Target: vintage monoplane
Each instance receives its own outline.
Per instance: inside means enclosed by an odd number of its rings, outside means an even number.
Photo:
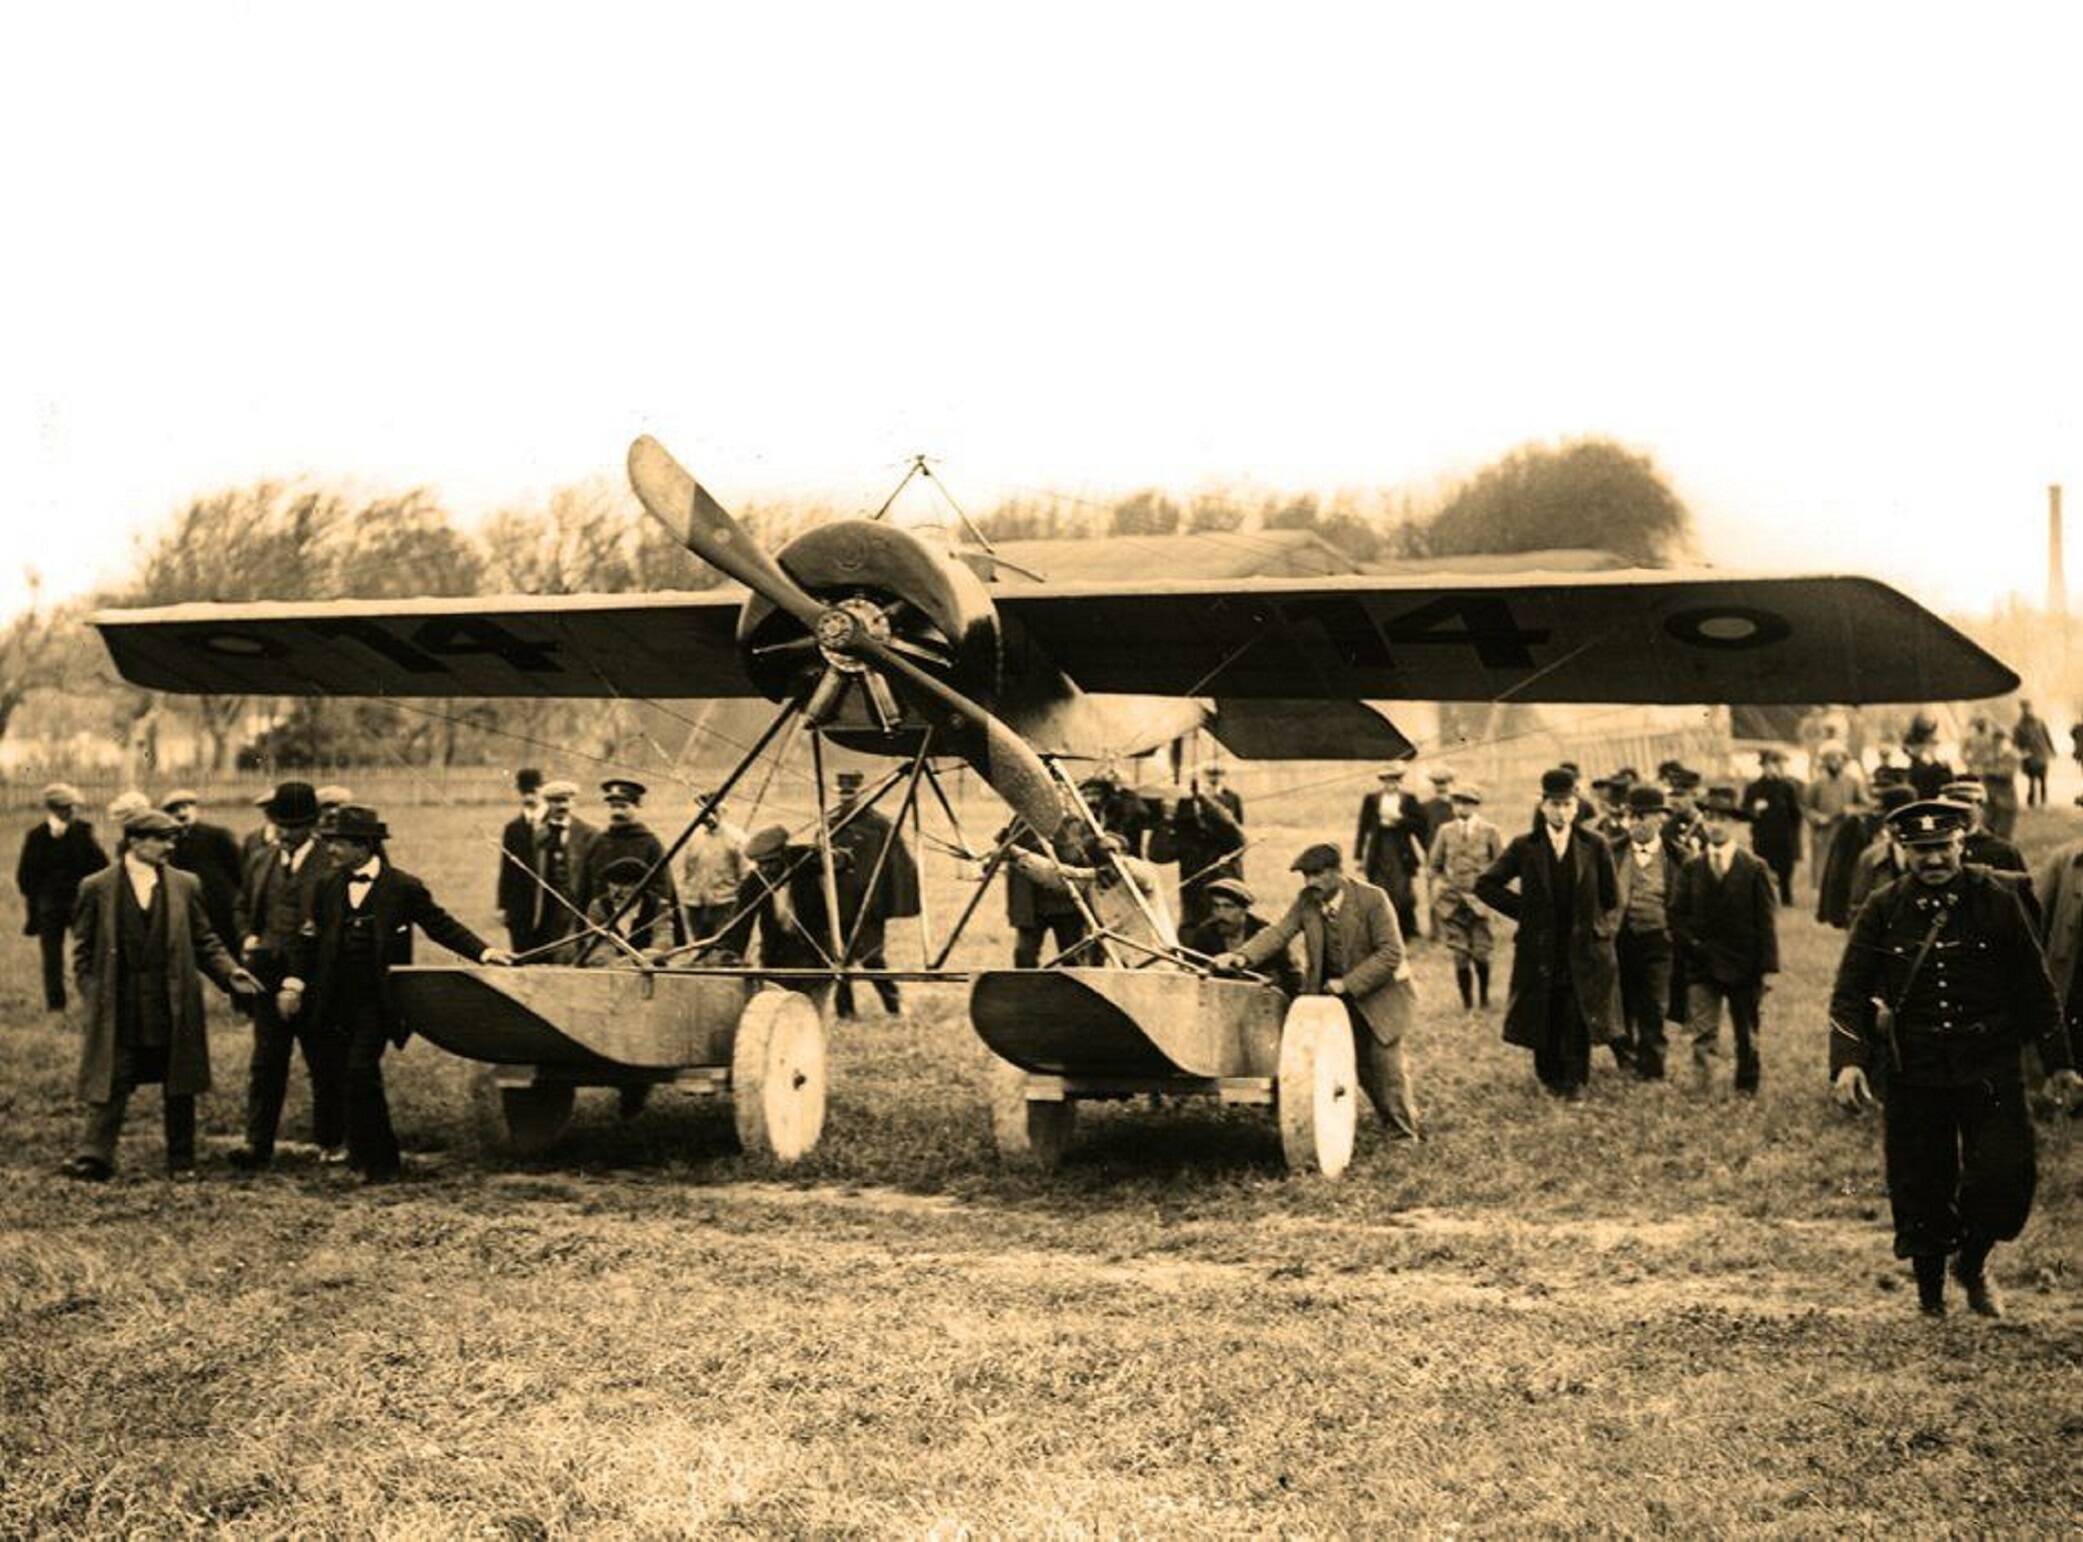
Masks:
[[[103,613],[93,618],[125,679],[167,692],[447,697],[767,698],[781,705],[760,741],[702,803],[716,808],[788,722],[810,731],[820,820],[815,847],[828,897],[834,883],[824,744],[896,762],[869,801],[901,788],[891,839],[929,794],[988,879],[1009,846],[961,839],[940,771],[970,765],[1018,817],[1013,826],[1053,835],[1067,814],[1086,814],[1073,767],[1136,754],[1203,725],[1235,754],[1283,759],[1376,758],[1409,751],[1388,717],[1368,703],[1887,703],[1996,696],[2017,676],[1937,617],[1886,585],[1861,576],[1736,577],[1713,571],[1626,570],[1193,580],[1155,575],[1060,583],[878,519],[848,519],[807,531],[770,557],[655,440],[630,448],[629,477],[643,507],[741,588],[698,592],[214,605]],[[1261,982],[1216,977],[1206,961],[1088,915],[1097,937],[1080,964],[970,973],[947,968],[954,937],[915,976],[971,985],[971,1022],[999,1062],[994,1123],[1002,1150],[1048,1159],[1061,1149],[1078,1101],[1145,1091],[1276,1104],[1289,1163],[1331,1173],[1344,1167],[1353,1136],[1355,1070],[1344,1014],[1327,997],[1289,1003]],[[787,1161],[813,1145],[824,1120],[825,1026],[801,994],[776,989],[775,970],[418,966],[399,979],[411,1025],[440,1046],[492,1066],[517,1145],[547,1144],[563,1128],[574,1086],[670,1083],[733,1094],[742,1136]],[[831,904],[823,968],[779,984],[824,984],[860,970]]]

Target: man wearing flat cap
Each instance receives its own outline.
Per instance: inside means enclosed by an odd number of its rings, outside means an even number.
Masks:
[[[264,987],[247,1001],[253,1024],[242,1144],[228,1155],[232,1165],[251,1172],[272,1163],[293,1057],[300,1050],[311,1086],[312,1136],[325,1165],[345,1160],[346,1139],[345,1040],[305,1011],[297,960],[313,935],[316,894],[330,866],[315,837],[320,811],[316,793],[308,782],[293,780],[280,783],[261,806],[277,839],[259,848],[247,864],[235,905],[234,934],[241,959]]]
[[[389,832],[374,808],[350,803],[333,811],[324,836],[333,863],[314,896],[313,926],[296,951],[296,969],[283,988],[300,992],[308,980],[311,1018],[344,1042],[348,1157],[365,1183],[386,1183],[402,1175],[401,1154],[388,1110],[381,1065],[387,1047],[406,1043],[412,1028],[400,1013],[390,981],[390,969],[413,962],[413,929],[475,964],[508,965],[512,953],[490,946],[436,903],[424,882],[390,862],[384,845]]]
[[[1769,976],[1778,973],[1777,904],[1770,872],[1734,836],[1747,811],[1733,786],[1711,788],[1700,810],[1707,836],[1706,850],[1685,864],[1670,914],[1672,939],[1684,963],[1687,1029],[1691,1037],[1696,1085],[1703,1090],[1710,1084],[1724,1003],[1730,1019],[1735,1052],[1734,1085],[1738,1094],[1755,1095],[1761,1079],[1760,1033],[1762,1004]]]
[[[1471,784],[1455,787],[1451,800],[1452,815],[1433,837],[1428,856],[1434,935],[1447,942],[1464,1011],[1488,1007],[1493,939],[1488,917],[1475,895],[1475,881],[1503,854],[1504,841],[1497,827],[1481,815],[1482,789]]]
[[[624,856],[609,864],[603,872],[603,890],[588,910],[585,930],[576,938],[572,963],[579,967],[626,967],[654,961],[667,942],[668,922],[653,892],[637,893],[647,873],[641,857]]]
[[[1385,891],[1394,906],[1403,938],[1409,940],[1419,935],[1416,905],[1416,876],[1424,866],[1426,852],[1422,843],[1425,824],[1422,806],[1414,796],[1402,789],[1406,768],[1403,763],[1392,763],[1379,772],[1379,790],[1366,794],[1359,807],[1353,855],[1364,881]]]
[[[71,1177],[97,1182],[113,1174],[119,1136],[129,1097],[139,1085],[161,1084],[168,1175],[178,1179],[195,1176],[196,1098],[210,1086],[210,1063],[199,970],[227,991],[258,992],[260,983],[236,963],[210,926],[197,879],[166,864],[180,825],[161,810],[134,811],[125,823],[122,858],[81,882],[72,924],[76,935],[74,971],[81,998],[82,1055],[76,1090],[88,1108],[81,1150],[63,1169]]]
[[[1532,1050],[1537,1078],[1544,1089],[1572,1104],[1586,1099],[1591,1044],[1607,1040],[1616,978],[1611,927],[1619,895],[1611,850],[1602,837],[1578,823],[1575,776],[1561,767],[1542,773],[1540,810],[1534,831],[1514,837],[1500,858],[1475,883],[1477,898],[1518,923],[1504,1032],[1505,1042]]]
[[[169,792],[161,799],[160,808],[176,820],[181,827],[168,862],[171,866],[194,875],[201,884],[205,907],[213,928],[228,948],[236,948],[240,939],[235,911],[244,872],[237,839],[230,829],[199,818],[199,795],[193,789],[183,788]]]
[[[1909,860],[1910,873],[1876,892],[1854,921],[1831,997],[1830,1072],[1836,1097],[1849,1108],[1873,1103],[1872,1073],[1886,1073],[1883,1152],[1898,1257],[1911,1258],[1924,1313],[1943,1315],[1947,1257],[1971,1309],[1984,1316],[2002,1316],[2002,1303],[1985,1266],[1995,1243],[2017,1237],[2029,1216],[2036,1175],[2033,1133],[2026,1107],[2020,1051],[2034,1047],[2055,1096],[2072,1096],[2083,1084],[2075,1071],[2059,1002],[2035,933],[2017,894],[1994,873],[1963,864],[1967,811],[1950,802],[1919,799],[1887,816]]]
[[[1759,752],[1760,774],[1743,788],[1741,801],[1751,825],[1752,850],[1773,873],[1782,905],[1793,905],[1792,876],[1800,855],[1802,831],[1806,822],[1802,801],[1802,786],[1786,772],[1786,754],[1776,746],[1767,746]]]
[[[1358,1075],[1391,1140],[1418,1140],[1420,1127],[1404,1046],[1405,1034],[1416,1016],[1416,1000],[1402,934],[1387,896],[1376,886],[1344,875],[1340,850],[1323,842],[1304,849],[1290,867],[1302,875],[1303,887],[1283,917],[1215,960],[1219,967],[1259,969],[1284,954],[1298,935],[1304,942],[1303,993],[1337,996],[1344,1004],[1353,1027]]]
[[[1211,958],[1238,951],[1269,924],[1254,912],[1255,894],[1241,879],[1219,878],[1207,885],[1208,919],[1182,930],[1182,945]],[[1275,986],[1290,997],[1300,992],[1300,975],[1295,966],[1291,948],[1283,948],[1265,966]]]
[[[831,962],[830,911],[826,903],[819,852],[815,845],[790,842],[787,829],[777,823],[754,832],[747,840],[744,853],[750,869],[740,884],[734,909],[736,918],[723,934],[718,951],[750,962],[755,932],[759,943],[759,964],[772,969],[825,969]],[[824,989],[824,982],[789,979],[776,982],[807,995]],[[851,855],[834,851],[834,866],[850,866]]]
[[[685,924],[671,872],[664,860],[664,845],[640,818],[637,812],[647,792],[645,784],[631,777],[610,777],[599,784],[607,814],[607,824],[597,831],[580,871],[579,900],[582,911],[588,911],[603,890],[605,867],[625,856],[641,857],[652,876],[645,889],[669,918],[674,945],[686,942]]]
[[[69,783],[53,782],[42,790],[44,817],[26,832],[18,861],[17,884],[26,904],[24,934],[39,939],[46,1009],[61,1013],[66,1006],[65,973],[65,930],[71,924],[81,883],[90,875],[108,866],[108,857],[96,839],[91,822],[76,815],[82,797]]]

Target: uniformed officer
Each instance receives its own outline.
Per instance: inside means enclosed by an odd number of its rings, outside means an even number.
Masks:
[[[1963,844],[1963,860],[2004,872],[2024,874],[2030,871],[2017,846],[1990,828],[1987,809],[1987,789],[1982,781],[1970,778],[1960,778],[1946,784],[1939,795],[1946,801],[1958,803],[1969,812],[1970,820]]]
[[[1910,872],[1878,892],[1857,915],[1838,974],[1831,1004],[1830,1070],[1839,1103],[1854,1109],[1874,1102],[1871,1073],[1885,1071],[1884,1158],[1894,1222],[1896,1255],[1912,1259],[1923,1312],[1943,1315],[1946,1256],[1972,1310],[1987,1317],[2003,1313],[1985,1264],[1994,1243],[2018,1236],[2028,1216],[2035,1183],[2034,1141],[2025,1103],[2020,1050],[2035,1045],[2057,1093],[2079,1089],[2056,996],[2035,934],[2017,894],[1994,874],[1962,863],[1967,811],[1949,801],[1919,800],[1890,813],[1889,820],[1910,861]]]
[[[624,856],[639,856],[653,876],[647,888],[668,916],[674,945],[686,942],[685,924],[668,866],[664,862],[664,845],[636,813],[648,791],[644,783],[630,777],[610,777],[599,784],[607,814],[607,824],[596,832],[580,868],[578,902],[582,911],[590,911],[593,901],[603,892],[605,868]]]

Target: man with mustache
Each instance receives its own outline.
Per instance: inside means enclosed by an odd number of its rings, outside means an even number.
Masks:
[[[1888,820],[1909,864],[1908,874],[1874,893],[1853,924],[1831,1001],[1830,1069],[1836,1097],[1848,1109],[1874,1102],[1870,1072],[1885,1068],[1884,1160],[1894,1222],[1896,1255],[1912,1259],[1922,1312],[1942,1317],[1947,1257],[1973,1311],[1990,1318],[2003,1315],[2001,1300],[1985,1266],[1995,1243],[2017,1237],[2029,1214],[2036,1179],[2034,1140],[2025,1100],[2020,1050],[2035,1046],[2052,1092],[2066,1097],[2083,1085],[2075,1071],[2056,993],[2034,930],[2020,898],[2002,878],[1961,859],[1969,812],[1953,802],[1920,799],[1892,812]]]

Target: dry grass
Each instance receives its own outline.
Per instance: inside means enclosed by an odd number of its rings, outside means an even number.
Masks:
[[[174,1190],[157,1180],[156,1096],[142,1094],[116,1184],[78,1188],[50,1175],[74,1133],[69,1042],[34,1010],[31,946],[16,937],[0,957],[0,1105],[9,1129],[0,1209],[0,1534],[468,1534],[1338,1532],[1361,1530],[2064,1531],[2083,1513],[2078,1130],[2043,1125],[2041,1209],[2023,1242],[1998,1254],[2013,1319],[1924,1324],[1889,1253],[1873,1126],[1842,1120],[1823,1103],[1821,1007],[1838,935],[1789,921],[1789,975],[1768,1002],[1765,1094],[1753,1103],[1599,1076],[1588,1108],[1569,1113],[1535,1095],[1524,1060],[1454,1011],[1443,959],[1420,960],[1429,1009],[1413,1055],[1432,1139],[1392,1153],[1363,1125],[1361,1157],[1337,1186],[1285,1179],[1270,1120],[1198,1107],[1098,1111],[1056,1176],[1002,1172],[988,1149],[959,992],[914,991],[912,1012],[841,1037],[825,1146],[785,1176],[735,1153],[724,1109],[670,1097],[627,1124],[595,1093],[552,1160],[502,1164],[481,1152],[465,1107],[466,1067],[418,1042],[393,1064],[394,1105],[418,1180],[363,1194],[294,1155],[274,1175]],[[408,815],[398,855],[473,920],[489,907],[491,810]],[[220,1025],[205,1140],[232,1142],[244,1062],[238,1031]],[[1298,837],[1345,826],[1346,790],[1288,811]]]

